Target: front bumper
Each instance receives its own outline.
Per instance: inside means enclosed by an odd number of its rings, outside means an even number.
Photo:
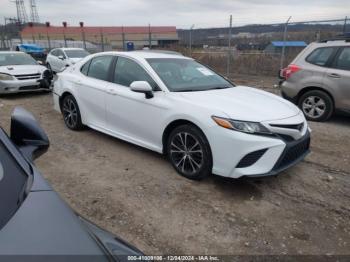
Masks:
[[[297,140],[288,140],[281,136],[267,136],[247,134],[226,129],[218,126],[214,126],[205,131],[212,151],[213,163],[213,173],[221,176],[234,178],[268,176],[275,175],[303,160],[309,152],[310,136],[307,125],[305,127]],[[301,114],[299,115],[286,122],[305,121]]]
[[[0,81],[0,94],[4,94],[19,93],[24,92],[39,91],[50,90],[50,81],[46,82],[46,80],[42,78],[41,79],[25,80],[18,80],[4,81]]]

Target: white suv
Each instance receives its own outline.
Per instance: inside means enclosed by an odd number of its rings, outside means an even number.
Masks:
[[[53,49],[48,55],[46,61],[47,66],[51,71],[56,72],[61,72],[67,67],[73,65],[90,54],[90,53],[83,49],[79,48],[59,48],[57,49]]]

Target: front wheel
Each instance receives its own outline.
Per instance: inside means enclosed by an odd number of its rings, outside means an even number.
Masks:
[[[322,91],[318,90],[314,90],[306,93],[300,98],[299,102],[299,106],[308,120],[313,121],[321,122],[326,121],[332,116],[334,109],[333,101],[330,96],[326,93]]]
[[[180,175],[193,180],[200,180],[212,174],[212,158],[210,146],[205,136],[201,130],[192,125],[183,125],[174,129],[169,136],[167,143],[167,154],[170,161],[173,166]]]
[[[82,122],[79,108],[77,103],[75,99],[72,95],[68,95],[63,98],[62,105],[62,112],[64,119],[64,121],[66,125],[69,129],[77,131],[78,130],[82,130],[84,126],[83,126]]]

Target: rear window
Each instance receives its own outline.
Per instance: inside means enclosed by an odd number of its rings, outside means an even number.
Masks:
[[[327,63],[336,50],[336,48],[334,47],[326,47],[324,48],[319,48],[313,51],[306,59],[307,62],[320,66],[326,66]]]

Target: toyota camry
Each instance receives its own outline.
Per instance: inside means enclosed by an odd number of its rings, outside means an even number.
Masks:
[[[190,179],[201,179],[212,174],[235,178],[246,176],[260,176],[275,175],[299,162],[309,153],[310,139],[310,130],[302,112],[294,105],[273,94],[245,86],[235,86],[232,82],[192,59],[181,55],[147,51],[109,52],[91,55],[59,74],[54,86],[54,101],[55,109],[63,114],[63,118],[67,127],[73,130],[78,130],[86,126],[126,141],[166,155],[178,173]]]

